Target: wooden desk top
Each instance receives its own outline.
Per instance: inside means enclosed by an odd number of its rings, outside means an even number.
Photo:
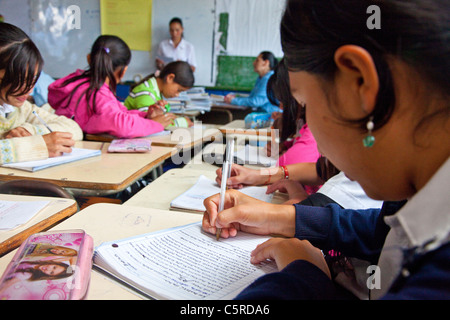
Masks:
[[[172,129],[170,134],[142,137],[142,139],[150,139],[152,142],[152,146],[175,147],[179,149],[189,149],[207,142],[214,141],[214,139],[221,137],[216,125],[198,125],[190,128],[176,128]],[[96,135],[86,134],[85,139],[89,141],[111,142],[115,137],[108,135]]]
[[[156,136],[151,138],[152,145],[156,145],[170,147],[175,147],[179,149],[189,149],[193,148],[197,146],[202,146],[204,143],[216,140],[222,138],[221,132],[217,129],[217,125],[195,125],[194,127],[188,128],[179,128],[173,129],[171,134],[169,135]]]
[[[108,153],[107,150],[109,143],[86,141],[80,141],[75,145],[81,148],[102,149],[102,155],[41,170],[36,172],[30,172],[14,169],[0,167],[0,180],[29,179],[33,179],[47,181],[58,185],[67,189],[76,195],[105,195],[119,192],[126,188],[139,178],[144,176],[167,159],[175,152],[174,148],[166,147],[152,146],[152,150],[147,153]]]
[[[18,195],[0,194],[0,199],[7,201],[50,201],[50,203],[28,222],[11,230],[0,230],[0,257],[17,248],[32,234],[44,231],[77,212],[78,208],[75,200],[63,198],[46,197],[28,196]]]
[[[202,215],[171,211],[169,211],[111,204],[106,204],[105,203],[92,205],[82,210],[75,215],[50,230],[58,231],[76,229],[82,229],[93,238],[95,247],[104,242],[115,240],[148,233],[159,230],[201,221]],[[91,273],[91,279],[87,299],[94,300],[123,300],[140,299],[141,297],[136,293],[96,271],[94,269]],[[0,260],[0,274],[3,273],[16,251],[4,256]],[[104,226],[107,221],[107,227]]]
[[[257,129],[246,129],[245,126],[245,121],[243,120],[235,120],[223,126],[219,127],[219,130],[224,134],[232,134],[249,135],[266,136],[270,137],[272,135],[272,131],[270,127]]]
[[[217,177],[215,171],[210,170],[206,171],[202,170],[186,169],[172,169],[166,172],[136,194],[123,204],[127,206],[135,206],[165,210],[169,210],[171,201],[186,191],[193,186],[201,175],[205,175],[206,177],[214,180]],[[274,195],[272,203],[280,204],[288,200],[288,195],[276,192]]]

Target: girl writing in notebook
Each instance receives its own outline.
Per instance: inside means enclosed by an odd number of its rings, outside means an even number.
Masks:
[[[259,202],[233,190],[227,191],[224,210],[218,214],[219,195],[205,199],[204,229],[212,233],[221,228],[223,237],[235,236],[239,230],[260,234],[280,234],[286,238],[274,238],[260,245],[252,252],[251,262],[256,264],[267,259],[275,260],[280,272],[261,277],[237,297],[244,299],[334,299],[342,297],[322,253],[334,249],[345,255],[368,261],[372,267],[368,269],[365,281],[366,297],[373,299],[450,299],[450,229],[448,192],[450,188],[450,116],[449,99],[450,75],[449,6],[445,0],[384,0],[376,2],[383,18],[381,29],[368,28],[367,11],[372,1],[289,0],[281,24],[282,47],[289,70],[291,91],[298,102],[306,105],[306,119],[321,152],[352,180],[356,180],[371,198],[385,201],[381,209],[345,210],[333,204],[322,207],[291,205],[280,206]]]
[[[44,159],[59,156],[65,153],[70,153],[76,140],[82,140],[83,134],[77,123],[65,117],[55,115],[26,101],[32,91],[42,69],[44,63],[39,51],[33,42],[22,30],[8,23],[0,23],[0,151],[0,164]],[[33,111],[51,128],[52,132],[37,118]]]
[[[171,98],[178,97],[180,93],[190,89],[194,84],[194,75],[189,64],[183,61],[176,61],[166,65],[156,77],[153,73],[142,80],[132,88],[131,92],[124,102],[125,106],[131,110],[145,108],[149,108],[148,112],[155,116],[165,112],[161,109],[171,108],[163,98]],[[190,119],[186,117],[179,117],[173,121],[175,126],[182,127],[192,126]],[[157,108],[151,106],[159,106]]]
[[[78,70],[52,83],[49,87],[48,100],[50,105],[56,110],[56,114],[63,115],[73,119],[77,122],[85,133],[92,134],[109,134],[119,138],[132,138],[150,135],[161,131],[175,119],[175,115],[168,113],[154,115],[150,112],[142,112],[138,110],[128,110],[117,98],[115,94],[117,85],[125,74],[131,58],[131,51],[125,42],[117,36],[101,35],[94,43],[87,59],[89,67],[86,71]]]

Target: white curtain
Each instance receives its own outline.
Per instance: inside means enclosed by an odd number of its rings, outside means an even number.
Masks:
[[[229,13],[229,21],[226,54],[234,56],[256,56],[262,51],[271,51],[278,57],[284,56],[281,49],[279,29],[280,22],[285,5],[285,1],[281,0],[217,0],[216,5],[216,42],[220,37],[218,29],[219,14],[224,13]],[[216,52],[220,49],[220,45],[216,44]]]

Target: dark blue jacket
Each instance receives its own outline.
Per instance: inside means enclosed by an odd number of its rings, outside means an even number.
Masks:
[[[362,259],[376,265],[386,237],[390,229],[384,222],[383,217],[394,214],[403,206],[405,202],[385,202],[381,209],[355,210],[343,209],[337,205],[331,204],[324,207],[316,207],[296,205],[296,238],[305,239],[325,252],[329,250],[337,250],[346,256]],[[298,260],[290,264],[280,272],[269,274],[260,278],[240,293],[236,299],[342,299],[342,291],[318,268],[309,262]],[[405,252],[408,273],[398,277],[383,299],[450,299],[450,244],[448,243],[435,250],[420,256],[414,253]]]

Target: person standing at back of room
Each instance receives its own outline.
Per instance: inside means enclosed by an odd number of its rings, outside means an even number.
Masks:
[[[197,65],[195,51],[193,44],[184,39],[184,29],[182,20],[177,17],[173,17],[169,23],[170,39],[163,40],[158,47],[156,61],[156,66],[158,70],[162,70],[167,63],[174,61],[184,61],[189,63],[191,67],[193,72],[195,72]]]

